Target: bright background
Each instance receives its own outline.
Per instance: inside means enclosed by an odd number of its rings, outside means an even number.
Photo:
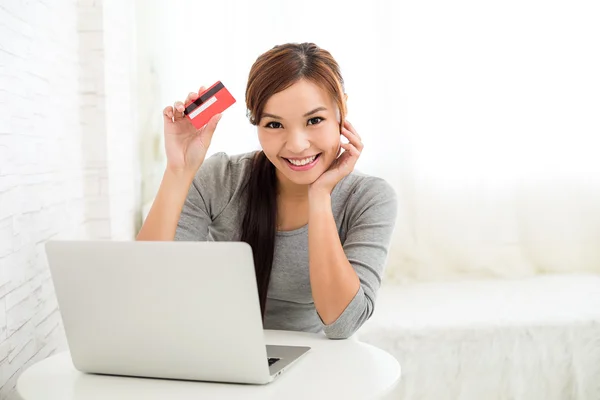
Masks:
[[[366,144],[357,169],[387,178],[399,192],[401,209],[388,272],[398,278],[439,279],[467,274],[517,276],[543,271],[600,270],[600,128],[600,43],[599,6],[593,1],[511,1],[494,4],[471,1],[374,2],[371,6],[317,1],[298,3],[261,0],[249,3],[242,0],[210,3],[180,2],[178,7],[161,3],[154,37],[144,36],[156,52],[153,58],[160,72],[160,105],[170,104],[200,86],[221,79],[239,100],[222,121],[210,152],[240,153],[258,148],[255,131],[245,118],[244,92],[249,68],[258,55],[278,43],[312,41],[331,52],[341,65],[349,100],[349,119],[357,127]]]

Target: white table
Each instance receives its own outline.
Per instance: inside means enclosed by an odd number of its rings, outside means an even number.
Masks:
[[[85,374],[75,370],[68,352],[56,354],[32,366],[21,375],[17,383],[17,391],[24,400],[143,399],[147,400],[160,399],[276,399],[370,399],[386,397],[393,389],[400,377],[400,366],[394,357],[382,350],[352,338],[345,340],[329,340],[322,334],[276,331],[265,331],[266,343],[280,345],[307,345],[312,349],[272,383],[265,385],[246,385],[150,379]]]

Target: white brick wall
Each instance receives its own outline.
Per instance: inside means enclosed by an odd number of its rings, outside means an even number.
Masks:
[[[139,173],[133,89],[134,53],[133,31],[135,27],[133,1],[72,0],[2,1],[0,5],[0,400],[14,396],[14,387],[20,373],[29,366],[55,352],[66,349],[66,342],[43,247],[48,238],[133,238],[139,205]]]

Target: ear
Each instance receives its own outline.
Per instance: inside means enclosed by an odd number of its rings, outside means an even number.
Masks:
[[[344,95],[344,107],[346,111],[346,117],[348,114],[348,109],[347,102],[348,96],[345,92]],[[340,110],[338,108],[337,118],[339,124],[340,122]],[[342,135],[341,128],[340,130],[340,135]]]
[[[348,96],[345,92],[344,97],[344,103],[346,111],[346,116],[348,113],[348,106],[347,104]]]

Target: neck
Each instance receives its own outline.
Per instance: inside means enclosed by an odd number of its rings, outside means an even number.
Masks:
[[[278,182],[278,196],[286,200],[302,202],[300,201],[306,201],[308,198],[308,185],[301,185],[293,183],[282,174],[278,171],[276,171],[276,174]]]

